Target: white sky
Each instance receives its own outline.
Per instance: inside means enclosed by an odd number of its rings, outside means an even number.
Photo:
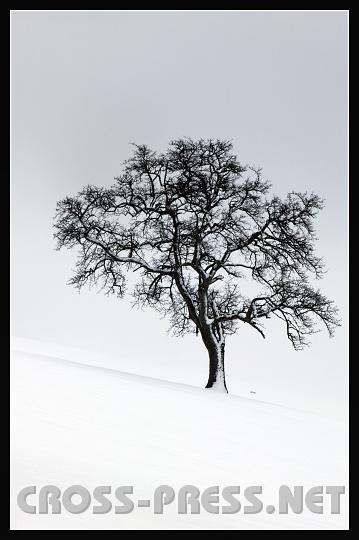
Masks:
[[[87,183],[108,186],[121,171],[121,163],[131,155],[131,142],[146,143],[158,151],[164,150],[170,140],[181,136],[231,139],[241,162],[262,166],[265,177],[273,184],[273,192],[283,195],[292,190],[313,191],[324,197],[327,203],[317,222],[318,250],[327,263],[328,273],[319,286],[340,308],[343,324],[332,341],[324,332],[312,337],[312,347],[302,352],[293,351],[282,327],[268,329],[266,342],[252,329],[244,328],[227,342],[227,381],[230,392],[246,394],[255,389],[258,397],[284,401],[294,394],[303,405],[333,411],[345,410],[347,352],[347,12],[39,12],[14,11],[12,16],[12,333],[19,336],[68,345],[117,356],[123,369],[144,361],[148,374],[159,372],[165,378],[204,386],[207,379],[207,356],[198,337],[173,338],[166,335],[167,323],[154,311],[129,310],[130,299],[121,301],[84,290],[80,295],[66,284],[74,264],[74,253],[54,251],[51,225],[57,200],[77,192]]]

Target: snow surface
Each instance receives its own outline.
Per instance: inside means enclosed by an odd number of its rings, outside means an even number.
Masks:
[[[62,489],[74,484],[81,484],[91,491],[97,485],[134,486],[133,500],[152,498],[154,489],[161,484],[171,485],[175,490],[186,484],[197,485],[201,491],[210,486],[218,485],[263,486],[263,504],[276,504],[278,487],[283,484],[290,486],[304,485],[305,489],[320,485],[347,485],[347,436],[345,424],[337,420],[248,398],[220,393],[97,366],[91,360],[87,366],[83,357],[79,363],[59,358],[54,349],[52,356],[22,350],[12,351],[12,486],[11,525],[14,530],[99,529],[140,529],[144,530],[215,529],[347,529],[347,495],[342,497],[342,513],[337,515],[330,514],[328,500],[324,495],[324,514],[314,514],[305,509],[303,513],[283,515],[262,513],[250,515],[240,512],[232,515],[207,513],[203,508],[199,515],[178,515],[175,502],[165,507],[163,515],[154,515],[152,508],[136,508],[129,514],[94,515],[89,511],[75,515],[65,511],[60,515],[31,515],[23,512],[17,507],[16,496],[20,489],[29,485],[43,486],[51,483]],[[247,503],[240,494],[239,501]]]

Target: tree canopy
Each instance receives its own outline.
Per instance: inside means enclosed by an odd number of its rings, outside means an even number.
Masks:
[[[76,196],[66,197],[58,203],[55,221],[55,235],[58,247],[80,248],[76,269],[70,283],[79,288],[86,284],[102,286],[105,291],[122,297],[126,289],[126,271],[138,272],[139,278],[133,292],[135,303],[154,308],[169,318],[172,330],[177,335],[193,332],[200,333],[206,345],[208,340],[223,344],[226,335],[234,333],[240,324],[246,323],[265,337],[265,319],[274,316],[282,321],[288,338],[296,350],[308,343],[307,337],[318,330],[318,323],[323,323],[331,336],[338,323],[337,310],[331,301],[312,285],[312,278],[322,278],[324,268],[322,260],[316,255],[313,222],[323,203],[317,195],[292,191],[284,198],[269,195],[271,186],[263,178],[261,169],[242,165],[233,153],[231,141],[179,139],[171,142],[166,153],[156,153],[145,145],[134,145],[134,155],[125,162],[123,172],[109,188],[88,185]],[[248,279],[259,289],[253,296],[248,293]]]

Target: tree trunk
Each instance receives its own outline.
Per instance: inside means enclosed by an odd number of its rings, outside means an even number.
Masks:
[[[223,343],[208,349],[209,355],[209,376],[206,388],[210,388],[219,392],[228,393],[226,385],[224,364],[225,344]]]

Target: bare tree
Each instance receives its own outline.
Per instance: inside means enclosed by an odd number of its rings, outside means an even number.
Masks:
[[[247,324],[265,338],[263,322],[272,315],[283,321],[287,336],[296,350],[307,344],[306,337],[316,331],[316,322],[324,323],[331,337],[338,323],[337,311],[332,302],[309,284],[309,276],[321,278],[324,264],[314,253],[313,221],[323,202],[314,194],[292,192],[283,200],[276,196],[267,197],[270,186],[262,177],[260,169],[242,166],[231,152],[232,145],[229,141],[180,139],[171,142],[166,154],[157,154],[144,145],[136,145],[133,157],[125,162],[123,173],[110,188],[87,186],[75,197],[67,197],[58,203],[54,226],[57,248],[79,246],[79,254],[75,274],[69,282],[79,288],[85,284],[102,286],[106,292],[124,296],[126,271],[139,271],[140,277],[133,291],[135,303],[150,306],[169,317],[171,328],[176,336],[194,332],[200,335],[209,354],[209,377],[206,387],[226,391],[224,363],[226,336],[235,333],[240,324]],[[243,295],[248,279],[256,285],[258,292],[249,296]]]

